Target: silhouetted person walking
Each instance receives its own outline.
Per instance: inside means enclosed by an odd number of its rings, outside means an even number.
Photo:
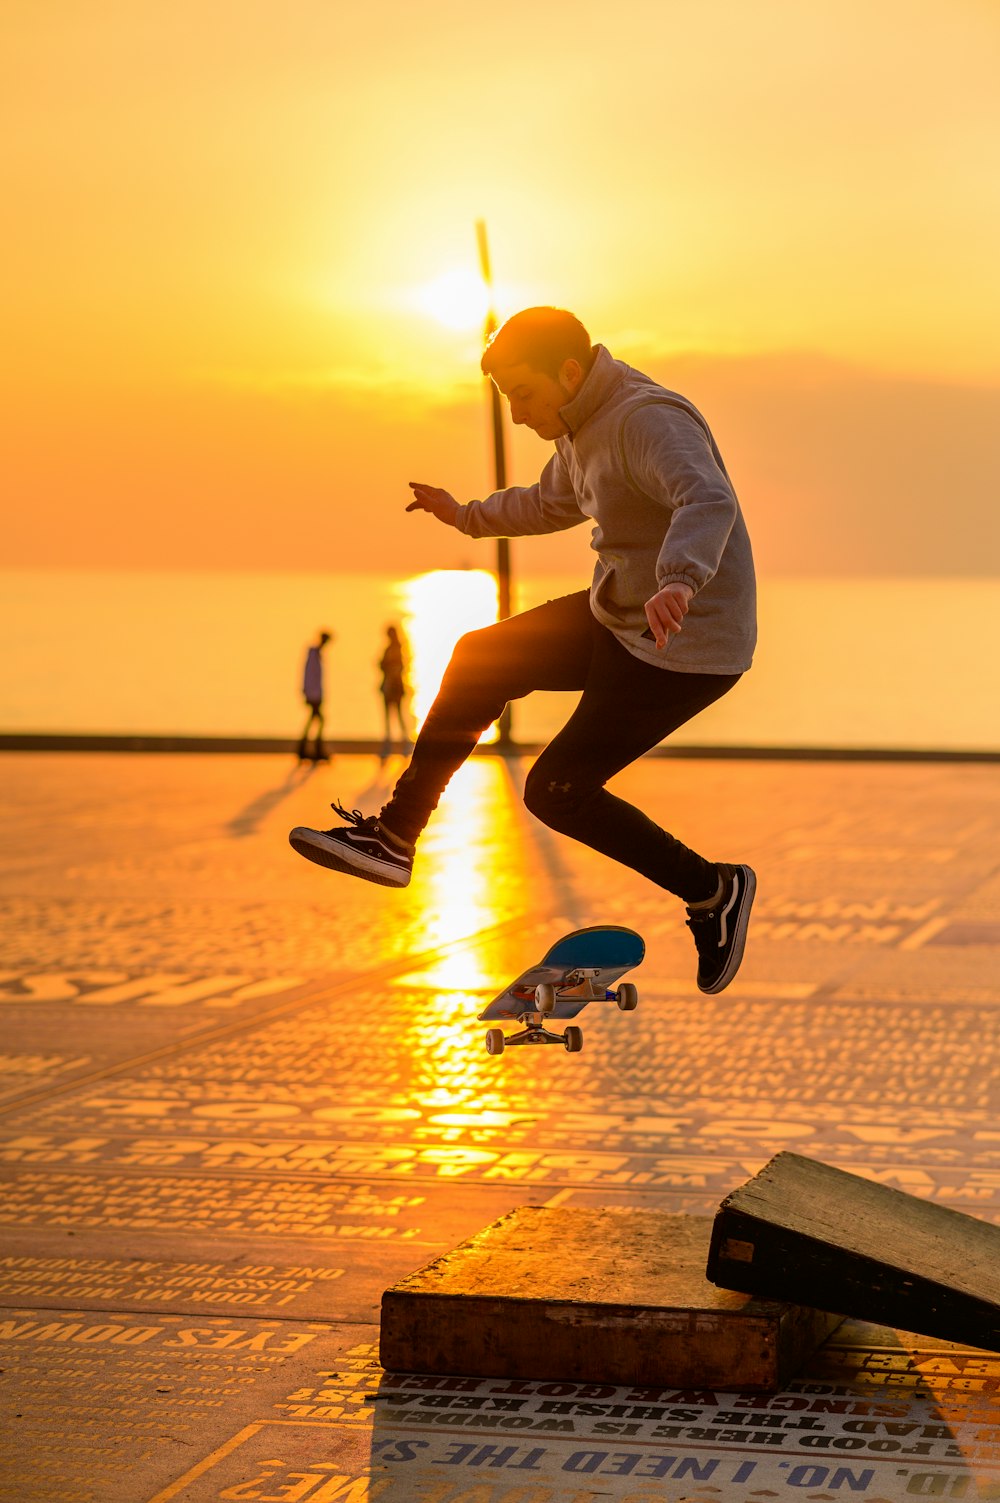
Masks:
[[[323,650],[332,638],[332,634],[323,630],[319,635],[317,642],[308,648],[303,671],[302,693],[309,712],[299,744],[298,753],[300,761],[324,761],[329,759],[323,742],[324,722],[323,706],[324,696],[324,677]],[[310,754],[309,739],[314,730],[315,734],[314,748]]]

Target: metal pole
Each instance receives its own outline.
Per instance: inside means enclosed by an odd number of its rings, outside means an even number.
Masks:
[[[502,397],[494,382],[487,377],[490,396],[493,443],[495,490],[503,490],[507,484],[507,479]],[[502,537],[497,543],[498,619],[507,619],[512,613],[510,540]],[[492,305],[492,278],[485,221],[479,220],[475,223],[482,277],[490,295],[490,306],[484,326],[484,345],[488,343],[497,327],[497,320]],[[512,738],[512,719],[511,706],[507,703],[497,723],[499,745],[505,748],[510,746]]]
[[[493,428],[495,488],[500,491],[507,486],[502,401],[500,393],[494,383],[489,381]],[[501,620],[511,616],[510,539],[500,537],[497,542],[498,606],[498,616]]]

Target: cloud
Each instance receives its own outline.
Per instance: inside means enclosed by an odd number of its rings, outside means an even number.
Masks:
[[[650,363],[649,373],[693,399],[710,421],[747,513],[761,569],[796,574],[1000,576],[1000,448],[995,441],[998,388],[902,378],[800,352],[746,358],[688,354]]]
[[[493,488],[489,414],[478,375],[460,384],[423,386],[376,369],[342,366],[288,371],[274,380],[258,381],[236,371],[182,390],[125,393],[112,407],[52,391],[48,404],[14,426],[5,457],[5,490],[20,502],[9,509],[6,556],[11,564],[404,570],[475,562],[489,550],[405,511],[408,479],[427,479],[468,500]],[[761,574],[848,576],[1000,576],[1000,453],[994,437],[997,389],[896,378],[806,353],[745,357],[688,353],[644,359],[644,369],[700,406],[714,430],[745,509]],[[515,542],[516,566],[524,572],[588,575],[588,526],[550,538]],[[522,430],[510,435],[508,473],[511,484],[531,483],[547,459],[549,447]],[[624,344],[616,352],[639,360]]]
[[[465,405],[481,393],[483,382],[480,376],[427,380],[425,372],[401,373],[398,367],[354,364],[348,365],[276,369],[212,368],[192,372],[189,379],[198,386],[267,397],[329,397],[353,404],[364,404],[377,399],[399,403],[413,410],[438,409]]]

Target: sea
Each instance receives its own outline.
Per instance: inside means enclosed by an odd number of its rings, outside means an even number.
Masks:
[[[325,653],[327,730],[332,739],[380,740],[384,729],[378,665],[390,623],[400,628],[407,646],[414,721],[425,713],[457,636],[496,617],[496,581],[483,570],[441,570],[396,577],[386,574],[0,569],[0,629],[5,646],[0,669],[0,732],[259,737],[298,736],[303,720],[301,677],[305,651],[322,628],[334,635]],[[672,743],[723,748],[1000,752],[1000,703],[995,670],[1000,657],[1000,579],[776,578],[759,581],[760,639],[754,666],[732,693],[674,736]],[[544,741],[562,725],[575,700],[567,694],[536,694],[512,707],[514,740]],[[586,585],[581,577],[527,576],[513,581],[513,608],[522,609]]]

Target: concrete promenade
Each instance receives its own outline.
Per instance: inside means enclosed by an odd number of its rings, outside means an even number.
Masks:
[[[325,823],[329,800],[374,812],[401,765],[346,754],[313,771],[278,756],[7,753],[0,760],[2,802],[0,1316],[4,1503],[279,1503],[736,1503],[788,1499],[1000,1498],[1000,1356],[847,1320],[781,1395],[387,1375],[376,1361],[381,1291],[519,1205],[647,1207],[712,1216],[722,1197],[787,1148],[990,1220],[1000,1220],[1000,765],[647,759],[617,780],[618,789],[707,855],[751,862],[761,883],[747,957],[736,983],[715,1000],[699,995],[682,907],[634,876],[537,826],[519,803],[526,762],[477,757],[458,775],[421,847],[412,886],[396,893],[308,866],[286,846],[293,823]],[[475,1013],[563,930],[604,920],[636,926],[648,944],[636,1013],[591,1007],[583,1015],[584,1051],[516,1050],[490,1058]]]

